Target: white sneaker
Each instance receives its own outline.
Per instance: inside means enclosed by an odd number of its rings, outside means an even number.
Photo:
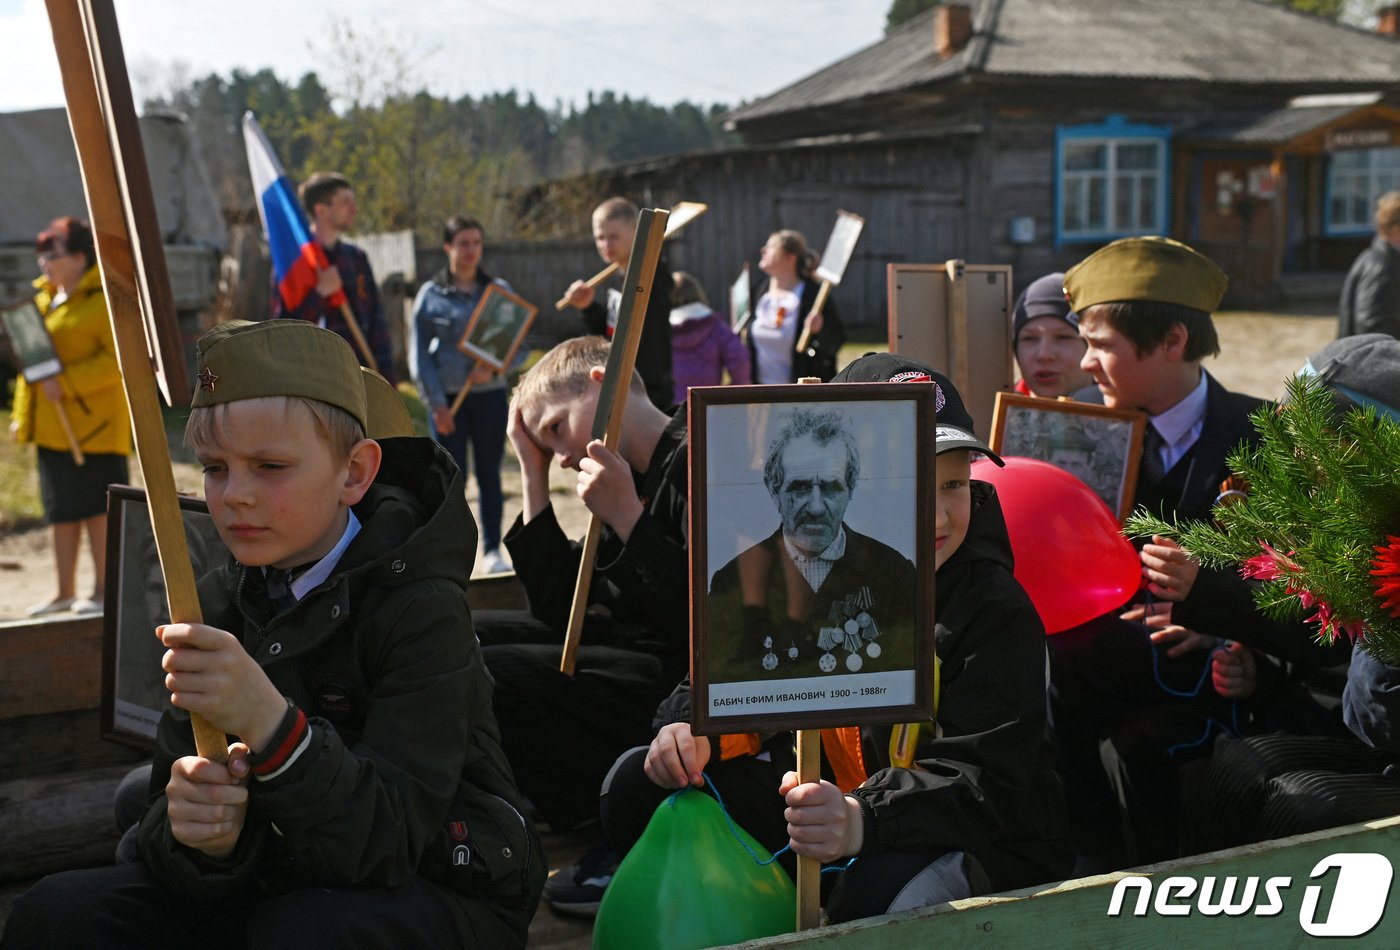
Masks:
[[[74,613],[103,613],[103,601],[91,598],[80,598],[73,601],[70,608]]]
[[[68,612],[73,609],[75,602],[73,598],[61,598],[29,607],[26,611],[26,615],[32,617],[45,616],[56,613]]]
[[[480,563],[482,573],[489,575],[511,572],[513,569],[497,550],[493,549],[484,553]]]

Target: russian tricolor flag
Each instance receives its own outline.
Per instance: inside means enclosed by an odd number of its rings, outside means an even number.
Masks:
[[[325,250],[311,234],[292,183],[251,111],[243,117],[243,130],[252,183],[283,302],[288,309],[296,308],[316,285],[318,271],[330,266]],[[346,303],[343,290],[338,292],[327,302],[334,308]]]

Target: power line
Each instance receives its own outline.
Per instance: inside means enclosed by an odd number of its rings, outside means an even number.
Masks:
[[[670,65],[657,62],[637,54],[636,50],[599,41],[591,36],[584,40],[577,34],[568,32],[548,23],[524,16],[518,10],[490,0],[474,0],[478,5],[488,7],[508,16],[514,21],[527,24],[549,33],[565,38],[572,44],[604,49],[631,62],[651,68],[673,76],[713,88],[735,97],[743,98],[747,93],[717,82],[711,77],[696,75],[679,70]]]

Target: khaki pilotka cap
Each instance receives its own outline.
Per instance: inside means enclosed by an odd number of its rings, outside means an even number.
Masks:
[[[366,385],[353,349],[336,333],[300,319],[272,319],[258,322],[232,321],[219,325],[198,339],[196,346],[196,364],[198,371],[191,407],[204,407],[246,399],[275,396],[296,396],[317,400],[347,411],[368,431]]]
[[[367,406],[368,422],[365,436],[375,440],[416,436],[414,425],[403,400],[393,386],[382,375],[367,367],[361,366]]]
[[[1150,301],[1180,305],[1211,314],[1219,305],[1228,283],[1226,275],[1214,262],[1185,244],[1165,237],[1150,236],[1121,239],[1103,247],[1067,271],[1064,278],[1064,294],[1072,309],[1082,314],[1085,309],[1100,303]]]

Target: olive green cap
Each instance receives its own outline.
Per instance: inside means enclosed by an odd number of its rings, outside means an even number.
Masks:
[[[402,398],[389,381],[370,368],[361,366],[368,414],[367,437],[374,440],[402,437],[412,437],[416,435],[414,425]]]
[[[1087,307],[1102,303],[1148,301],[1176,304],[1212,314],[1220,304],[1228,282],[1226,275],[1214,262],[1185,244],[1165,237],[1152,236],[1121,239],[1103,247],[1070,269],[1064,277],[1064,293],[1073,310],[1082,314]]]
[[[200,337],[196,345],[196,385],[191,406],[201,407],[260,397],[291,396],[314,399],[347,411],[368,430],[365,386],[354,350],[336,333],[300,319],[273,319],[259,322],[233,321],[221,324]]]

